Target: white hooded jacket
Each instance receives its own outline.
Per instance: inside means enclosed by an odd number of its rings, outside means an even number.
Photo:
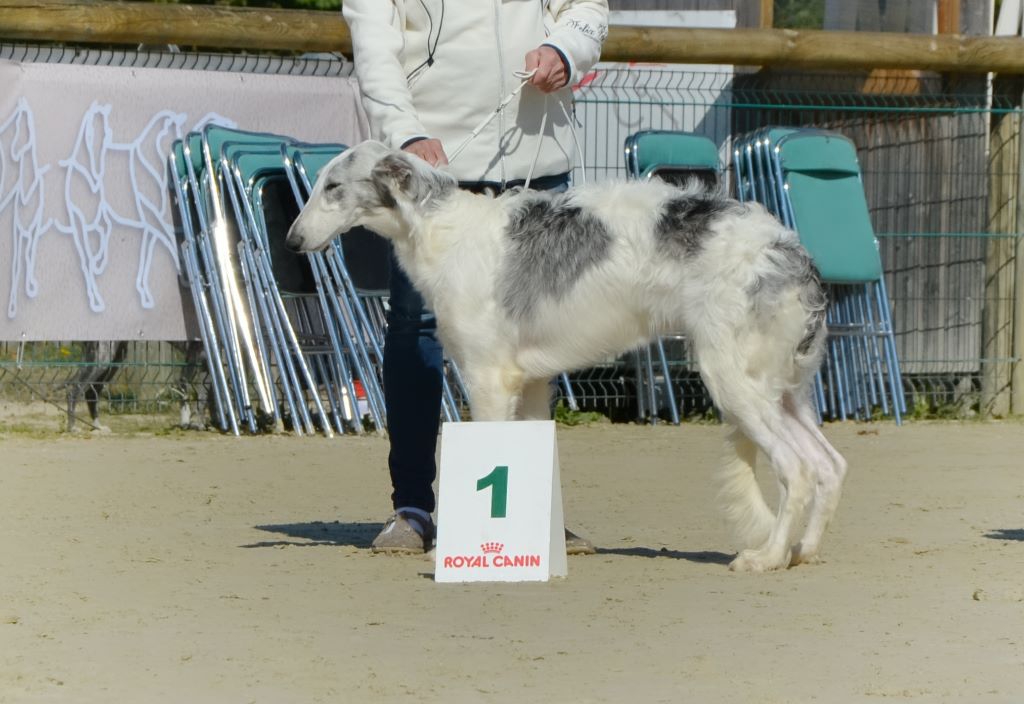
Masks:
[[[356,75],[373,137],[396,149],[419,137],[439,138],[449,156],[521,81],[512,74],[524,70],[526,53],[545,43],[559,50],[571,73],[568,85],[574,84],[597,62],[607,30],[608,0],[343,0],[343,13],[352,34]],[[547,95],[527,85],[452,162],[449,171],[462,181],[502,183],[526,177],[538,148],[538,139],[542,140],[533,178],[569,172],[574,167],[575,151],[570,125],[556,101],[561,101],[571,116],[571,90],[567,87]],[[543,136],[538,136],[545,108],[549,114]]]

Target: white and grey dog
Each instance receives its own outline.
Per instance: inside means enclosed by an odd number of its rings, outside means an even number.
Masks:
[[[516,191],[495,197],[461,191],[452,177],[412,156],[366,141],[340,155],[323,169],[309,201],[289,231],[287,245],[297,251],[323,250],[333,238],[359,224],[393,241],[399,262],[437,316],[442,343],[466,375],[474,420],[550,417],[548,379],[564,370],[580,368],[634,348],[663,333],[683,331],[691,340],[704,382],[732,430],[719,475],[725,507],[743,548],[731,565],[735,570],[762,571],[815,560],[824,531],[837,508],[847,464],[819,430],[809,394],[824,349],[826,299],[816,268],[795,235],[756,204],[742,204],[697,186],[680,189],[659,181],[602,183],[575,188],[563,194]],[[780,508],[770,511],[752,473],[759,448],[771,463],[780,486]]]

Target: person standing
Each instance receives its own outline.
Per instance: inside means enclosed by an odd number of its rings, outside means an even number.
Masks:
[[[497,192],[529,183],[531,189],[566,190],[576,157],[570,123],[572,94],[569,87],[597,62],[607,30],[608,0],[345,0],[342,10],[352,36],[355,71],[372,136],[392,148],[404,150],[454,174],[463,189]],[[420,553],[431,548],[435,533],[431,514],[435,508],[436,446],[441,403],[443,361],[434,318],[392,255],[390,298],[383,370],[390,443],[389,464],[394,512],[370,547],[377,552]],[[520,83],[516,71],[533,72],[526,86],[467,144],[470,135]],[[568,553],[595,552],[589,542],[566,531]],[[456,159],[448,157],[463,146]]]

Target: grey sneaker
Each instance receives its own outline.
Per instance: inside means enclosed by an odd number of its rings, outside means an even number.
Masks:
[[[371,544],[371,551],[376,553],[397,554],[421,554],[432,549],[435,535],[435,526],[429,517],[425,518],[413,512],[397,511],[388,520],[384,527]]]
[[[587,539],[577,535],[568,529],[565,529],[565,533],[566,555],[587,555],[596,553],[596,547]]]

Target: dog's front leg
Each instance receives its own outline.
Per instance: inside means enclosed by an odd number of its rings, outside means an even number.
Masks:
[[[522,399],[516,417],[523,420],[551,420],[551,407],[552,387],[549,379],[535,379],[523,384]]]
[[[500,421],[515,420],[516,411],[522,401],[523,383],[523,375],[519,370],[499,367],[481,367],[469,364],[469,369],[476,369],[467,373],[471,408],[474,421]]]

